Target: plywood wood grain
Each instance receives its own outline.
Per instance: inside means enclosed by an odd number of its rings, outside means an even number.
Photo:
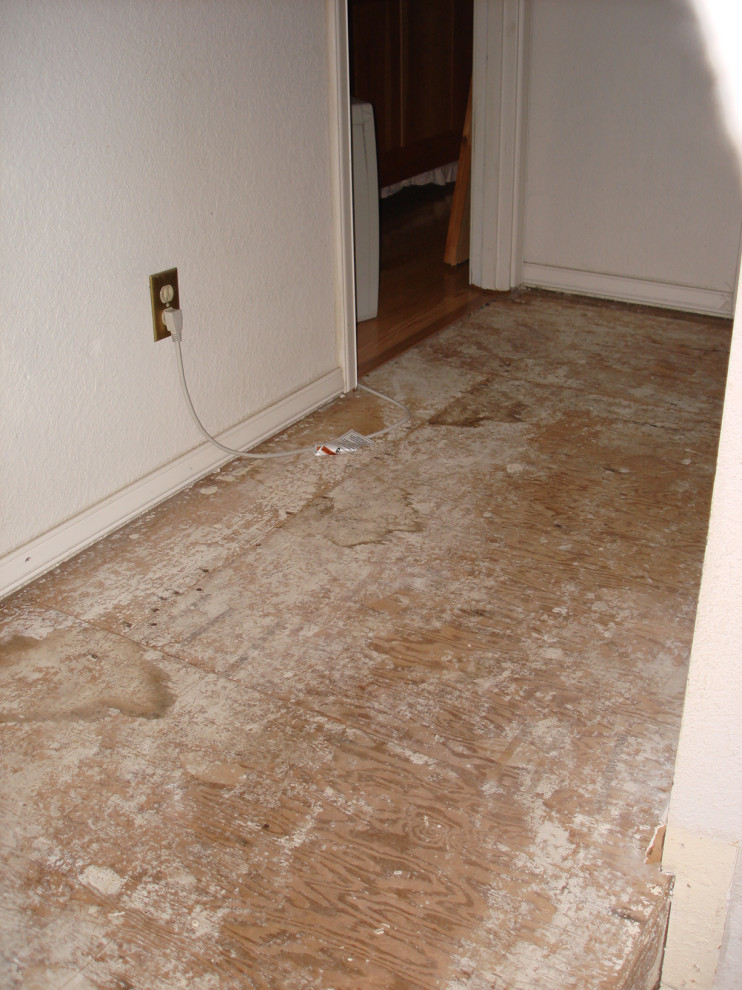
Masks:
[[[21,988],[218,988],[496,990],[638,990],[652,977],[670,903],[671,879],[643,859],[669,794],[708,516],[729,336],[728,323],[537,293],[501,298],[374,371],[369,382],[410,404],[412,423],[350,457],[232,464],[5,602],[0,615],[0,985]],[[341,400],[275,441],[279,446],[346,425],[369,433],[398,414],[367,393]]]

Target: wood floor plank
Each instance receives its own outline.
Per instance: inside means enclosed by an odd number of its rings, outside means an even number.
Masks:
[[[469,284],[468,265],[464,264],[452,269],[443,259],[453,194],[450,189],[434,187],[412,187],[380,203],[380,259],[378,316],[357,325],[358,373],[363,375],[481,305],[492,294]]]

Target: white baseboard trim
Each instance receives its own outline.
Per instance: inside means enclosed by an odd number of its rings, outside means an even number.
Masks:
[[[524,262],[523,267],[523,283],[529,286],[544,288],[685,311],[725,317],[733,316],[733,293],[665,282],[626,277]]]
[[[131,484],[29,542],[0,558],[0,599],[26,584],[214,470],[230,458],[205,441],[198,447]],[[342,393],[344,389],[344,377],[341,368],[337,368],[228,430],[216,438],[226,445],[238,449],[251,447],[280,431]]]

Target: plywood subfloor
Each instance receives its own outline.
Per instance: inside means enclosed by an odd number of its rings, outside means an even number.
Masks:
[[[668,798],[707,523],[729,336],[723,322],[530,292],[519,300],[499,299],[372,373],[369,383],[409,403],[413,422],[353,457],[231,464],[3,603],[0,619],[0,986],[75,990],[135,988],[425,988],[429,990],[626,990],[643,986],[662,936],[670,883],[643,855]],[[326,438],[351,427],[370,432],[397,412],[358,392],[297,425],[279,444]]]

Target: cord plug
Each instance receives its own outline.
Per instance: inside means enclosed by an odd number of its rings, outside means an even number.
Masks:
[[[163,311],[163,321],[166,327],[170,332],[174,340],[179,341],[182,339],[182,335],[183,317],[182,310],[168,307]]]

